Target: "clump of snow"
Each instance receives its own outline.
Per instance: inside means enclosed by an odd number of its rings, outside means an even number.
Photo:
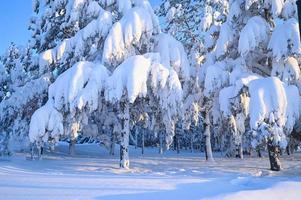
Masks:
[[[279,78],[283,81],[287,83],[289,83],[299,79],[300,75],[300,70],[298,62],[294,57],[289,57],[285,60],[281,60],[273,62],[273,67],[271,75],[273,76],[277,76]]]
[[[284,3],[284,4],[282,12],[282,16],[286,19],[292,18],[293,17],[297,18],[297,5],[295,0],[286,0]]]
[[[155,47],[155,52],[159,52],[161,59],[160,64],[161,62],[164,66],[173,68],[180,76],[180,78],[187,79],[189,78],[190,74],[190,66],[187,57],[187,55],[182,44],[174,38],[171,36],[167,34],[161,33],[155,38],[157,39]]]
[[[114,70],[113,74],[109,77],[107,85],[106,94],[106,98],[110,101],[117,101],[121,99],[122,95],[126,92],[128,100],[133,103],[137,97],[145,97],[147,93],[147,81],[151,65],[151,60],[139,55],[140,56],[134,56],[127,59],[120,65]]]
[[[287,97],[284,84],[276,77],[270,77],[266,78],[256,79],[249,84],[250,102],[250,127],[255,130],[266,120],[270,118],[271,113],[273,113],[276,122],[278,126],[283,127],[286,121],[287,103]]]
[[[233,33],[232,29],[228,23],[223,23],[221,26],[220,30],[220,34],[217,40],[216,45],[216,56],[218,57],[222,56],[228,51],[228,47],[230,46],[233,41],[234,37],[233,38]]]
[[[208,97],[210,97],[215,91],[219,90],[228,82],[229,78],[229,74],[225,69],[225,62],[217,62],[216,64],[208,66],[206,70],[206,72],[204,84],[204,95]]]
[[[63,135],[64,131],[63,124],[63,117],[61,113],[59,112],[54,108],[53,107],[49,101],[48,103],[37,110],[35,112],[32,116],[31,119],[29,130],[29,136],[30,142],[42,141],[47,142],[49,138],[53,138],[57,140],[59,135]]]
[[[281,23],[277,25],[272,34],[268,47],[272,52],[274,58],[278,61],[282,58],[286,58],[291,55],[294,54],[300,54],[301,52],[300,40],[298,23],[296,19],[295,18],[291,18],[291,19],[284,21]]]
[[[143,38],[149,40],[153,33],[155,29],[155,25],[153,22],[151,14],[147,10],[142,7],[138,6],[131,9],[122,17],[122,19],[114,24],[107,37],[104,46],[103,59],[103,63],[118,63],[126,57],[130,56],[134,54],[133,45],[137,45],[142,41],[139,41]]]
[[[284,0],[267,0],[263,2],[265,3],[264,4],[265,8],[270,9],[271,9],[272,14],[274,18],[278,17],[281,13],[282,9],[284,5]]]
[[[239,39],[238,50],[242,56],[247,56],[248,52],[253,51],[262,43],[266,43],[268,40],[268,36],[269,28],[267,23],[262,17],[258,16],[253,16],[255,17],[250,18],[245,26],[241,31]]]
[[[200,25],[200,29],[203,31],[207,31],[211,26],[213,22],[212,9],[211,7],[206,7],[205,9],[205,13],[201,20]]]
[[[89,62],[79,62],[59,76],[53,84],[49,87],[49,91],[48,93],[49,99],[57,110],[62,110],[64,107],[65,111],[69,111],[73,114],[77,109],[81,110],[87,105],[91,111],[97,110],[98,103],[98,99],[99,95],[104,88],[106,83],[107,78],[109,74],[106,68],[100,64],[96,64]]]

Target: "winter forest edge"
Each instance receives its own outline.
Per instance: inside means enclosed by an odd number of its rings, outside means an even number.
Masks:
[[[143,155],[144,148],[157,147],[160,154],[172,148],[179,152],[183,149],[205,152],[205,160],[214,161],[214,152],[221,152],[224,157],[261,156],[263,152],[267,152],[271,170],[281,171],[280,154],[292,154],[299,149],[301,142],[301,97],[300,55],[301,51],[296,1],[292,0],[215,0],[193,1],[163,0],[155,10],[147,0],[33,0],[33,13],[28,28],[32,35],[27,45],[23,46],[11,44],[0,58],[0,152],[1,156],[12,155],[18,151],[24,151],[34,159],[40,159],[44,151],[53,151],[59,141],[69,142],[69,154],[76,155],[75,145],[87,143],[99,143],[107,149],[109,154],[114,154],[115,144],[120,144],[120,168],[130,168],[130,158],[129,145],[140,147]]]

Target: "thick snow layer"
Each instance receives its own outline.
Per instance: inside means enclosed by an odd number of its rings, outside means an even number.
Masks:
[[[106,93],[106,98],[110,101],[116,101],[120,100],[123,95],[126,94],[129,101],[133,103],[137,97],[145,97],[147,93],[147,82],[151,66],[151,59],[146,58],[143,56],[134,56],[129,58],[116,68],[113,73],[108,80],[107,84]]]
[[[31,119],[29,130],[29,136],[30,142],[43,141],[47,142],[49,137],[58,139],[59,134],[63,135],[64,131],[63,124],[63,116],[54,108],[50,102],[48,102],[48,103],[37,110],[35,112],[32,116]]]
[[[298,23],[296,19],[292,18],[290,19],[282,22],[277,25],[272,34],[268,47],[272,52],[274,58],[278,61],[282,58],[286,58],[291,55],[294,54],[300,54],[301,52],[300,40]]]
[[[226,22],[227,23],[223,23],[220,29],[220,34],[217,40],[215,50],[217,58],[218,57],[222,56],[227,52],[230,45],[233,41],[234,37],[233,36],[233,31],[229,24]]]
[[[133,45],[137,45],[142,42],[143,43],[142,39],[144,38],[148,41],[152,35],[155,31],[155,27],[156,28],[151,15],[148,10],[138,6],[131,9],[123,16],[121,20],[115,23],[109,33],[105,41],[104,47],[103,58],[103,63],[117,63],[121,61],[126,57],[134,55],[133,49]]]
[[[294,86],[287,86],[276,77],[271,77],[267,78],[263,78],[252,81],[249,85],[250,101],[250,125],[252,129],[257,130],[260,125],[266,120],[270,121],[272,113],[274,120],[279,127],[284,127],[287,122],[290,126],[295,123],[296,115],[298,111],[294,112],[291,106],[299,105],[300,98],[296,98],[299,94],[297,90]],[[289,106],[288,101],[291,101]]]
[[[98,105],[99,94],[105,89],[106,82],[108,78],[109,73],[105,67],[100,64],[96,64],[89,62],[83,62],[83,61],[76,64],[70,68],[58,77],[54,83],[50,85],[48,93],[48,97],[50,101],[56,109],[60,110],[65,109],[65,111],[73,113],[78,109],[82,110],[86,105],[91,112],[97,109]]]
[[[239,39],[238,50],[242,56],[245,56],[249,53],[247,52],[254,51],[262,42],[265,46],[265,42],[266,44],[268,40],[268,36],[269,28],[267,22],[262,17],[256,16],[251,18],[250,18],[245,26],[241,31]]]
[[[218,62],[215,64],[207,67],[207,68],[205,76],[204,93],[205,96],[210,97],[214,92],[219,90],[228,83],[229,78],[229,74],[225,69],[225,62]]]
[[[145,149],[145,154],[140,156],[141,149],[130,148],[132,169],[128,170],[119,169],[119,155],[111,156],[102,148],[95,144],[89,145],[76,145],[77,156],[72,157],[68,156],[68,145],[60,143],[53,154],[46,153],[41,161],[30,161],[23,159],[26,155],[22,153],[10,158],[0,158],[0,199],[10,200],[39,199],[80,199],[96,199],[109,200],[114,199],[149,200],[156,199],[160,200],[175,199],[214,199],[249,200],[260,199],[271,200],[298,199],[301,195],[300,153],[295,154],[291,157],[282,158],[284,169],[280,172],[274,173],[269,170],[268,158],[225,159],[216,155],[215,162],[206,162],[203,154],[183,151],[179,154],[173,151],[168,151],[164,156],[158,155],[158,149]]]
[[[187,55],[182,44],[174,38],[171,36],[167,34],[161,33],[156,38],[155,52],[159,53],[161,58],[161,62],[164,66],[173,68],[179,75],[181,79],[189,79],[190,73],[190,66],[187,57]]]

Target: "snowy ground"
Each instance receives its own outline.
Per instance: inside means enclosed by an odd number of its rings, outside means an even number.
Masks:
[[[145,156],[140,156],[140,149],[131,149],[131,170],[126,171],[118,169],[118,156],[108,156],[107,152],[96,145],[77,145],[77,151],[78,155],[74,157],[67,156],[67,146],[61,144],[53,154],[47,154],[41,161],[32,161],[25,159],[26,155],[20,153],[10,158],[0,158],[0,199],[101,199],[105,200],[118,199],[193,199],[229,199],[233,200],[256,199],[300,199],[301,193],[301,154],[297,153],[292,157],[282,157],[284,170],[279,173],[268,171],[268,158],[256,158],[240,160],[234,159],[216,158],[214,163],[204,162],[204,157],[198,153],[183,152],[179,155],[171,151],[162,156],[157,154],[157,149],[147,149]]]

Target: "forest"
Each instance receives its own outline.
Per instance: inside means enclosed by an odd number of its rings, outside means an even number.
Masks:
[[[31,36],[26,45],[11,44],[0,58],[0,154],[13,156],[17,152],[25,152],[33,159],[41,159],[45,152],[54,150],[60,142],[68,142],[70,155],[76,155],[76,146],[82,144],[98,144],[104,147],[111,156],[115,154],[116,145],[120,146],[120,168],[130,169],[130,146],[140,148],[143,155],[147,148],[157,148],[158,155],[174,149],[180,156],[182,151],[203,152],[207,161],[213,161],[216,153],[228,158],[261,157],[268,154],[271,170],[277,171],[281,170],[280,156],[286,154],[291,155],[300,148],[301,141],[300,104],[301,78],[300,73],[301,51],[296,1],[289,0],[163,0],[155,7],[147,0],[33,0],[33,13],[28,26]]]

